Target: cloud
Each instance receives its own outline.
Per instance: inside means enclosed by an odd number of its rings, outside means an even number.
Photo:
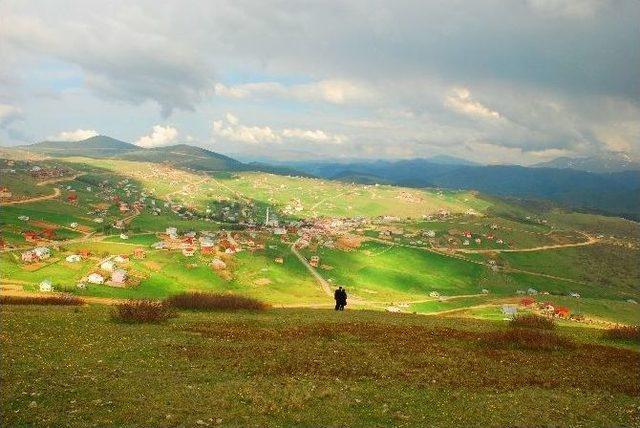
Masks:
[[[54,141],[66,141],[75,142],[85,140],[92,137],[99,135],[97,131],[93,130],[78,129],[73,131],[65,131],[61,132],[55,136],[49,138]]]
[[[137,145],[146,148],[165,146],[175,143],[178,136],[178,131],[175,127],[167,126],[155,125],[151,134],[139,138],[135,143]]]
[[[328,79],[306,84],[284,85],[277,82],[262,82],[248,83],[231,86],[227,86],[221,83],[215,83],[214,88],[215,94],[220,96],[239,99],[250,98],[263,98],[276,97],[293,99],[299,101],[324,102],[338,105],[343,104],[368,102],[374,100],[376,96],[374,91],[365,85],[346,80],[334,79]]]
[[[11,123],[22,118],[23,116],[21,109],[15,106],[7,104],[0,104],[0,127],[6,127]]]
[[[455,111],[462,114],[473,117],[485,119],[496,120],[501,119],[501,115],[496,111],[492,110],[481,103],[472,99],[470,91],[466,88],[463,87],[453,88],[450,95],[447,96],[445,100],[445,105]]]
[[[282,130],[276,130],[269,126],[246,126],[239,123],[239,119],[234,115],[227,113],[224,120],[215,120],[213,123],[213,132],[215,136],[221,137],[230,141],[250,144],[281,143],[286,140],[289,141],[300,141],[314,143],[341,144],[347,140],[346,136],[338,134],[334,134],[318,129],[314,130],[295,128],[286,128]]]

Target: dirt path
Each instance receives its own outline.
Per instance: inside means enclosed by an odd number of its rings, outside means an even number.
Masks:
[[[296,248],[296,244],[297,244],[299,240],[297,240],[290,247],[292,252],[311,274],[318,283],[325,294],[333,299],[333,293],[330,285],[307,261],[298,251]]]
[[[56,198],[60,196],[61,192],[58,188],[54,188],[53,194],[35,197],[27,199],[21,200],[17,200],[8,202],[4,202],[0,203],[0,206],[5,206],[31,203],[46,200],[52,199]]]
[[[470,249],[457,249],[454,251],[467,254],[505,253],[533,252],[558,249],[576,247],[592,245],[600,242],[600,239],[591,236],[587,236],[587,241],[577,243],[561,244],[547,245],[535,247],[519,249],[476,249],[478,250]]]
[[[60,182],[70,181],[74,180],[78,177],[87,174],[85,173],[79,173],[69,177],[61,177],[42,181],[37,183],[36,185],[38,186],[42,186],[48,184],[52,184]]]

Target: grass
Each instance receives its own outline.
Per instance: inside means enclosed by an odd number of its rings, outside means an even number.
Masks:
[[[77,306],[86,304],[84,300],[76,296],[65,294],[64,295],[42,296],[12,296],[4,295],[0,296],[0,305],[50,305],[73,306]]]
[[[191,292],[189,293],[183,293],[172,296],[168,298],[164,301],[165,304],[179,309],[202,310],[208,311],[213,310],[262,310],[267,309],[268,305],[255,299],[242,296],[227,294],[218,294]]]
[[[570,337],[573,345],[531,350],[513,338],[500,339],[506,330],[504,323],[378,313],[365,311],[275,310],[252,312],[210,312],[186,311],[162,324],[128,324],[111,322],[107,307],[87,306],[79,308],[11,306],[0,312],[3,368],[1,375],[0,416],[6,426],[43,425],[85,426],[90,425],[174,425],[219,424],[225,426],[369,426],[373,425],[488,426],[560,425],[565,426],[637,426],[640,378],[638,349],[623,349],[591,333],[591,329],[557,328],[557,337]]]

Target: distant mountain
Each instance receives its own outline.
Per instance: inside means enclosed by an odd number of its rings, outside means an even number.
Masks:
[[[56,157],[76,156],[96,158],[106,158],[157,163],[167,163],[180,168],[201,171],[260,171],[285,175],[308,175],[290,167],[284,166],[276,166],[254,163],[246,164],[232,158],[200,147],[184,144],[150,148],[145,148],[104,136],[98,136],[77,142],[49,141],[18,147],[18,149],[32,153],[43,154]]]
[[[97,157],[109,157],[119,155],[131,151],[138,150],[140,147],[106,136],[95,136],[84,140],[75,142],[61,141],[46,141],[30,145],[20,146],[18,148],[23,150],[46,154],[53,156],[74,156]]]
[[[640,162],[632,160],[627,154],[616,152],[610,152],[600,156],[578,158],[560,157],[550,161],[536,164],[532,167],[545,168],[570,169],[598,173],[619,172],[633,170],[640,170]]]
[[[136,146],[136,150],[125,153],[116,157],[122,159],[145,162],[164,163],[169,163],[176,166],[189,168],[194,170],[205,171],[234,171],[247,169],[246,165],[234,159],[203,148],[184,144],[167,146],[144,149]]]
[[[451,156],[445,155],[437,155],[426,159],[427,162],[434,163],[444,165],[459,165],[474,166],[479,165],[478,163],[471,161]]]
[[[569,169],[533,168],[510,165],[480,166],[456,165],[443,165],[423,159],[412,160],[364,162],[352,163],[296,163],[296,168],[320,177],[364,184],[375,183],[387,183],[411,187],[437,187],[457,189],[474,189],[489,194],[530,199],[548,199],[559,203],[571,209],[588,210],[611,215],[617,215],[640,221],[640,171],[629,171],[601,174]]]

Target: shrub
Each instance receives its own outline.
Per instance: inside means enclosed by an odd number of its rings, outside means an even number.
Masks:
[[[523,328],[513,328],[502,331],[492,332],[486,338],[499,347],[515,347],[520,349],[533,350],[550,350],[569,349],[574,346],[573,342],[568,338],[560,336],[553,332],[547,332],[539,331]]]
[[[640,341],[640,326],[617,326],[607,329],[603,334],[604,339],[616,340],[631,340]]]
[[[76,296],[65,294],[60,295],[44,296],[0,296],[0,304],[5,305],[54,305],[73,306],[77,306],[85,304],[84,300]]]
[[[555,328],[555,322],[550,318],[534,314],[525,314],[523,315],[519,315],[514,317],[509,323],[510,326],[516,328],[530,328],[535,329],[550,330]]]
[[[168,305],[160,301],[148,300],[129,300],[129,301],[115,305],[114,309],[112,312],[112,318],[117,321],[129,323],[154,323],[161,322],[176,316],[175,311]]]
[[[188,292],[175,295],[165,300],[165,304],[181,309],[206,310],[239,310],[243,309],[250,310],[263,310],[268,308],[268,305],[258,300],[251,298],[229,294],[219,294],[192,292]]]

